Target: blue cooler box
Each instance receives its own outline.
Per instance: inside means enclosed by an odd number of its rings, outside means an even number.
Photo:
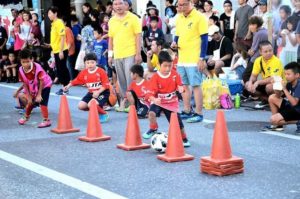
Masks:
[[[226,79],[226,82],[229,88],[231,95],[234,95],[238,93],[241,94],[243,90],[243,87],[242,80],[236,80]]]

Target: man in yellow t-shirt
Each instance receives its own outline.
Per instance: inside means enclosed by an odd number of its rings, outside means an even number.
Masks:
[[[145,79],[150,79],[154,73],[160,69],[159,61],[158,59],[158,55],[162,49],[163,41],[161,40],[155,40],[151,42],[151,51],[150,49],[147,53],[147,66],[148,70],[145,74]]]
[[[174,41],[171,46],[173,48],[178,46],[178,58],[177,71],[181,76],[185,91],[182,95],[184,104],[184,109],[181,114],[181,119],[187,119],[188,123],[201,122],[203,119],[202,106],[203,102],[201,85],[202,81],[202,73],[206,67],[205,59],[207,50],[208,40],[208,22],[205,16],[196,10],[193,6],[192,0],[179,0],[177,5],[179,10],[181,11],[176,21],[176,35]],[[196,105],[195,113],[191,113],[191,105],[190,101],[191,95],[190,86],[192,86]]]
[[[68,49],[66,41],[66,29],[64,24],[62,20],[57,17],[58,12],[58,8],[54,6],[53,6],[48,9],[48,15],[49,19],[52,21],[51,27],[50,40],[50,45],[52,49],[52,51],[54,55],[57,72],[57,76],[59,81],[63,86],[63,87],[69,84],[70,80],[69,70],[67,69],[67,65]],[[61,95],[69,93],[67,92],[69,91],[65,91],[61,88],[60,90],[56,92],[57,95]]]
[[[127,8],[124,0],[113,0],[113,7],[116,14],[109,20],[109,33],[108,31],[109,41],[108,62],[111,67],[114,58],[114,62],[118,80],[120,87],[122,102],[120,106],[119,111],[123,111],[125,106],[124,102],[124,98],[126,94],[127,89],[131,82],[130,69],[133,64],[140,64],[142,60],[141,55],[141,35],[142,29],[141,24],[138,17],[129,11],[126,10]]]
[[[278,76],[285,80],[284,69],[280,60],[275,56],[274,56],[272,44],[268,41],[264,41],[259,44],[259,51],[261,56],[255,60],[251,76],[249,81],[245,85],[246,89],[253,95],[260,97],[260,99],[263,101],[255,106],[257,108],[262,108],[268,105],[267,101],[269,96],[274,93],[273,85],[274,77]],[[258,79],[258,75],[262,75],[262,79]]]

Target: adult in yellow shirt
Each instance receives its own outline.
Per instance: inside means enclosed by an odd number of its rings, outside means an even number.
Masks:
[[[203,120],[203,116],[202,109],[203,101],[201,85],[202,81],[202,73],[206,67],[205,59],[207,50],[208,40],[208,22],[205,16],[196,10],[193,6],[192,0],[179,0],[177,6],[181,13],[178,16],[176,23],[176,34],[172,47],[178,46],[178,59],[177,70],[181,76],[185,91],[182,95],[184,104],[184,109],[181,114],[181,119],[187,119],[188,123],[200,122]],[[191,95],[190,87],[191,85],[193,90],[195,101],[196,107],[194,113],[192,113],[191,108]]]
[[[138,17],[129,11],[126,10],[127,8],[124,0],[113,0],[113,8],[116,14],[109,20],[109,30],[108,34],[109,38],[109,43],[108,62],[111,67],[114,58],[114,62],[118,80],[120,87],[122,102],[120,106],[119,111],[124,111],[124,98],[126,94],[127,89],[131,82],[130,69],[133,64],[139,64],[142,62],[141,53],[141,35],[142,29],[141,24]]]
[[[149,80],[153,75],[154,73],[160,69],[159,61],[158,58],[158,54],[161,52],[162,48],[163,42],[164,41],[155,39],[151,43],[151,48],[147,53],[147,65],[148,71],[144,74],[145,79]]]
[[[264,41],[259,44],[259,51],[261,56],[257,58],[254,62],[252,73],[249,81],[245,85],[246,89],[253,95],[258,97],[263,101],[255,106],[257,108],[262,108],[268,105],[268,97],[274,93],[273,84],[274,80],[274,76],[278,76],[285,80],[284,69],[280,60],[275,56],[273,52],[273,48],[272,44],[268,41]],[[262,75],[262,79],[258,79],[258,75]]]
[[[63,86],[63,87],[69,84],[70,80],[69,72],[67,68],[68,46],[67,48],[65,26],[62,20],[58,18],[57,13],[58,15],[58,8],[54,6],[53,6],[48,9],[48,15],[49,19],[52,21],[51,27],[50,40],[50,45],[52,49],[52,53],[54,54],[56,67],[57,71],[57,76],[59,81]],[[61,89],[55,93],[58,95],[68,94],[68,91],[63,91],[63,89]]]

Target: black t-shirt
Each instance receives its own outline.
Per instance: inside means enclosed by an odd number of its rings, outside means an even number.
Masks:
[[[0,46],[2,46],[6,38],[7,40],[8,38],[8,36],[5,28],[1,26],[0,27]]]
[[[148,38],[149,42],[151,42],[156,39],[159,40],[164,40],[164,35],[161,29],[159,29],[159,28],[154,31],[150,28],[146,33],[144,37],[147,38]]]
[[[230,29],[230,19],[231,17],[226,15],[224,12],[222,15],[221,13],[220,20],[221,21],[223,21],[224,27],[224,35],[230,39],[232,41],[233,41],[234,33],[234,31]]]
[[[294,87],[293,88],[291,83],[288,83],[286,87],[290,94],[294,97],[300,99],[300,80],[298,80],[297,85]],[[299,112],[300,112],[300,100],[296,106],[293,107]]]
[[[221,48],[220,46],[221,40],[217,42],[218,41],[212,40],[209,44],[208,55],[213,55],[213,53],[214,51],[219,49],[220,47],[220,58],[228,54],[233,54],[233,48],[232,43],[230,39],[226,37],[224,37]],[[231,58],[225,61],[224,62],[225,66],[230,66],[231,62]]]

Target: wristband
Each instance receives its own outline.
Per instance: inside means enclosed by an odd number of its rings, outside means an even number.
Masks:
[[[113,57],[113,52],[114,51],[110,50],[108,52],[108,57],[111,58]]]

